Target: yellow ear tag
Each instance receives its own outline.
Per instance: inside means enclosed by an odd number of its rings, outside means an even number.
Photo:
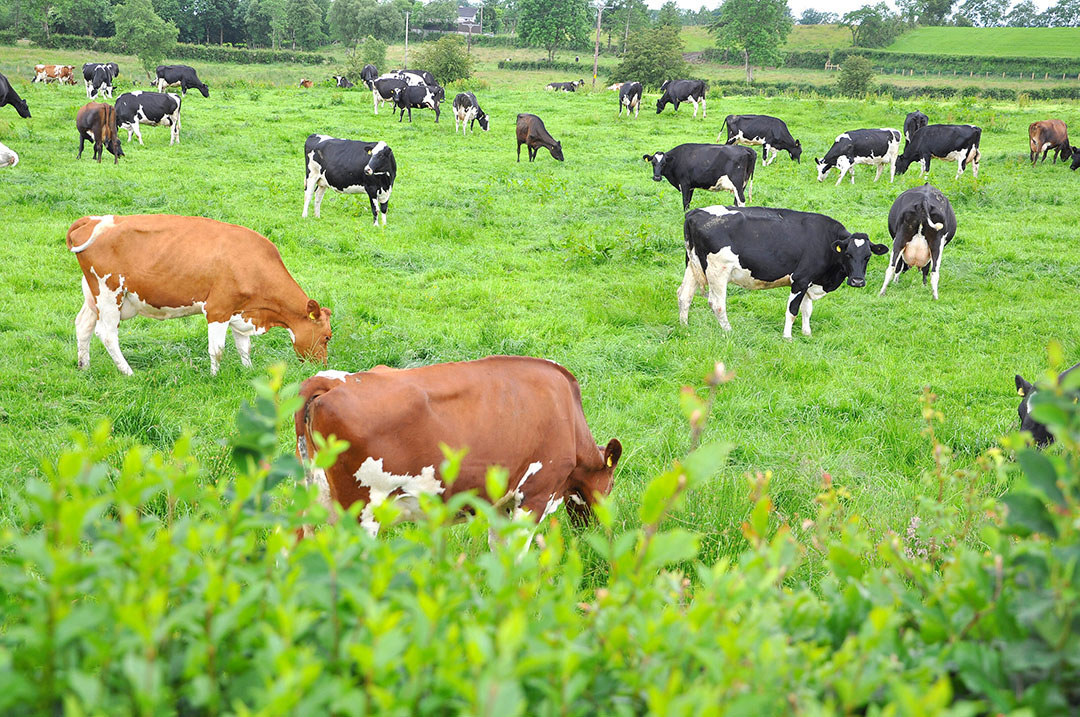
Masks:
[[[606,462],[606,463],[608,467],[612,467],[612,458],[609,456],[608,455]]]
[[[836,249],[837,253],[842,253],[842,249],[840,246],[836,246]]]
[[[1017,394],[1022,397],[1025,395],[1024,392],[1023,388],[1019,388],[1018,390],[1017,388]]]
[[[315,319],[316,321],[316,316],[315,312],[311,312],[310,314],[309,312],[309,318],[314,321]]]

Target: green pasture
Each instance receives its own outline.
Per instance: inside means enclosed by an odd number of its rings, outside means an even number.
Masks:
[[[797,50],[844,48],[852,46],[851,34],[848,29],[838,25],[795,25],[788,37],[785,45],[786,49]],[[686,52],[701,51],[715,46],[715,36],[710,33],[705,26],[684,26],[680,34]]]
[[[911,53],[1045,57],[1080,57],[1080,28],[1074,27],[1048,28],[1002,28],[948,27],[919,27],[900,35],[886,50]]]
[[[254,339],[254,371],[244,370],[229,342],[220,375],[210,377],[204,320],[130,320],[121,326],[121,345],[136,375],[124,378],[94,338],[89,371],[77,371],[73,320],[82,302],[77,262],[64,246],[66,227],[83,214],[167,213],[205,216],[250,227],[274,241],[301,287],[334,312],[329,369],[361,370],[380,364],[402,367],[512,353],[546,357],[567,366],[581,381],[586,416],[598,441],[619,437],[626,449],[616,477],[616,505],[631,524],[644,482],[687,451],[689,438],[677,404],[680,386],[699,386],[717,361],[737,374],[719,393],[706,438],[732,441],[734,460],[691,500],[679,522],[706,535],[707,558],[727,552],[747,511],[744,474],[769,469],[779,512],[807,515],[825,472],[851,492],[852,507],[881,529],[905,527],[931,458],[917,402],[924,385],[938,394],[946,419],[941,437],[966,465],[1016,427],[1014,372],[1036,378],[1046,366],[1046,343],[1059,340],[1070,362],[1080,357],[1080,326],[1074,310],[1080,285],[1080,174],[1055,165],[1028,166],[1027,125],[1046,116],[1080,122],[1076,103],[1025,106],[725,97],[710,99],[708,119],[692,119],[690,107],[655,115],[655,96],[647,96],[639,119],[617,118],[614,92],[544,93],[539,73],[500,73],[487,67],[471,85],[493,122],[489,134],[454,135],[450,87],[441,122],[424,110],[402,124],[386,110],[374,116],[369,91],[287,87],[320,71],[298,66],[199,66],[211,97],[189,93],[183,104],[181,145],[170,148],[165,127],[144,130],[145,148],[127,143],[119,165],[76,159],[75,110],[85,102],[83,87],[31,86],[24,69],[31,58],[82,60],[73,53],[46,53],[0,49],[0,67],[31,106],[32,120],[0,108],[0,141],[20,153],[20,165],[0,172],[0,212],[10,236],[0,246],[0,465],[0,522],[8,519],[9,495],[81,432],[107,418],[123,440],[165,447],[185,430],[193,433],[195,452],[223,478],[230,474],[225,444],[241,401],[254,397],[250,380],[277,361],[287,363],[289,380],[299,382],[320,368],[298,362],[283,330]],[[917,171],[873,185],[871,170],[859,167],[854,184],[817,183],[814,162],[844,129],[901,126],[906,113],[919,106],[936,122],[974,122],[984,127],[980,178],[952,179],[956,167],[935,162],[931,179],[951,198],[959,221],[958,235],[945,252],[938,303],[911,273],[878,298],[886,259],[874,257],[865,290],[844,287],[815,304],[812,338],[780,339],[787,291],[729,291],[730,334],[722,332],[701,296],[692,305],[689,328],[678,326],[675,294],[684,267],[681,202],[674,187],[654,182],[641,156],[685,142],[713,142],[727,113],[766,113],[784,117],[805,148],[801,165],[784,156],[755,175],[753,204],[823,212],[886,243],[886,216],[895,195],[920,183]],[[386,229],[372,228],[367,198],[327,194],[322,219],[302,219],[304,139],[312,132],[389,142],[399,167]],[[514,118],[523,111],[539,114],[563,145],[567,162],[555,162],[543,149],[536,163],[515,162]],[[693,206],[732,202],[731,195],[697,192]],[[123,90],[134,73],[129,60],[121,63]],[[280,450],[290,451],[294,438],[283,433]]]

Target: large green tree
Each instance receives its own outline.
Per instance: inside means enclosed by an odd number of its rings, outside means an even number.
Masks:
[[[929,26],[936,26],[945,25],[956,0],[899,0],[898,5],[901,16],[910,24],[916,23]]]
[[[683,76],[686,71],[686,64],[682,57],[683,45],[679,35],[679,29],[671,26],[643,27],[631,34],[625,54],[615,73],[615,79],[622,81],[639,81],[650,86],[657,87],[665,81]]]
[[[137,56],[144,70],[150,75],[155,67],[174,49],[178,34],[178,28],[172,23],[164,20],[156,14],[149,0],[127,0],[115,8],[116,38],[125,46],[126,51]]]
[[[1038,27],[1041,23],[1040,13],[1037,6],[1030,0],[1025,0],[1013,7],[1005,17],[1005,25],[1011,27]]]
[[[709,26],[709,30],[716,36],[718,48],[734,50],[742,54],[747,82],[753,82],[753,69],[755,65],[778,64],[782,61],[781,48],[793,26],[793,20],[786,0],[726,0],[721,7],[718,20]]]
[[[659,26],[668,26],[681,28],[682,22],[677,5],[673,0],[669,0],[661,6],[656,23]]]
[[[586,0],[517,0],[520,16],[517,28],[518,37],[528,45],[544,48],[547,52],[549,61],[553,60],[556,50],[573,43],[585,42],[587,39],[591,15]]]
[[[994,27],[1002,24],[1009,6],[1009,0],[964,0],[957,9],[957,15],[970,21],[973,25],[985,27]]]
[[[851,31],[853,45],[860,47],[883,47],[891,43],[900,32],[902,22],[898,16],[894,15],[886,3],[882,2],[876,5],[867,5],[844,15],[840,23]]]
[[[798,20],[798,24],[803,25],[810,25],[831,24],[837,22],[838,18],[838,14],[831,12],[821,11],[811,8],[807,8],[800,16]]]
[[[328,21],[332,35],[349,45],[356,45],[362,37],[369,36],[385,41],[395,40],[402,37],[404,29],[404,19],[401,11],[395,4],[373,0],[335,0],[328,13]]]
[[[1059,2],[1044,13],[1046,21],[1046,25],[1052,27],[1073,27],[1080,26],[1080,0],[1059,0]]]

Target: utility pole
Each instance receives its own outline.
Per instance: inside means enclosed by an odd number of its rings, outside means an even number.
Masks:
[[[404,62],[403,69],[408,69],[408,50],[409,28],[409,22],[410,12],[406,11],[405,28],[405,35]]]
[[[601,19],[603,10],[612,6],[601,6],[597,8],[597,16],[596,35],[594,51],[594,64],[592,82],[592,88],[595,90],[596,85],[600,39],[601,27]]]
[[[623,54],[625,54],[628,41],[628,37],[630,28],[631,10],[632,9],[631,2],[633,0],[625,0],[627,16],[626,23],[626,27],[624,39],[623,50]]]

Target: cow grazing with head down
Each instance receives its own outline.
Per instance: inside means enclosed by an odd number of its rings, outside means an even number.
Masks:
[[[108,150],[114,157],[114,164],[118,163],[119,157],[124,156],[119,137],[116,112],[112,105],[100,103],[88,103],[78,110],[76,118],[76,124],[80,140],[79,144],[78,159],[82,155],[86,140],[92,141],[94,150],[93,158],[100,163],[102,159],[104,150]]]
[[[375,226],[386,224],[389,200],[396,176],[396,163],[393,152],[385,142],[370,142],[340,139],[318,134],[311,134],[305,144],[305,198],[302,217],[307,217],[309,205],[314,196],[315,217],[319,218],[323,196],[329,187],[346,194],[365,192],[369,198]]]
[[[530,163],[534,160],[539,149],[543,147],[548,149],[552,157],[559,161],[564,161],[561,143],[555,140],[546,129],[544,123],[537,115],[522,113],[517,116],[516,130],[517,146],[517,161],[520,162],[520,148],[522,144],[526,145]]]
[[[444,88],[437,86],[419,85],[421,86],[407,86],[395,89],[393,93],[393,108],[400,110],[399,123],[403,120],[407,110],[411,124],[411,112],[412,108],[421,109],[432,109],[435,114],[435,122],[438,123],[441,111],[441,103],[445,96]]]
[[[856,164],[872,165],[877,169],[874,181],[878,181],[885,166],[890,167],[890,183],[895,178],[895,166],[900,144],[900,132],[893,128],[852,130],[839,135],[830,149],[822,159],[815,159],[818,171],[818,182],[823,181],[833,167],[839,170],[838,185],[843,181],[845,175],[850,172],[852,185],[855,182],[853,169]]]
[[[182,100],[179,95],[168,93],[145,92],[137,90],[120,96],[115,105],[118,127],[128,131],[128,140],[131,141],[133,135],[143,144],[140,125],[159,126],[170,126],[170,146],[180,142],[180,113]]]
[[[13,167],[17,165],[19,161],[17,153],[4,145],[0,142],[0,168]]]
[[[904,137],[906,142],[910,142],[913,135],[917,131],[928,124],[928,117],[919,110],[916,110],[906,115],[904,126]]]
[[[331,76],[338,88],[353,88],[354,84],[345,76]]]
[[[98,65],[93,71],[91,80],[90,95],[91,99],[100,99],[103,94],[111,99],[113,92],[113,82],[114,76],[111,68],[107,65]]]
[[[725,119],[727,134],[726,144],[741,144],[747,146],[762,146],[763,165],[767,166],[772,163],[781,151],[787,151],[792,159],[801,162],[801,142],[793,138],[785,122],[778,118],[764,115],[728,115]],[[717,143],[721,138],[723,130],[717,137]]]
[[[31,117],[27,102],[21,98],[4,75],[0,74],[0,107],[7,105],[11,105],[21,117],[26,118]]]
[[[106,67],[110,74],[110,85],[112,80],[119,76],[119,68],[117,64],[113,62],[106,63],[94,62],[83,64],[82,70],[86,88],[86,95],[89,100],[92,96],[92,91],[94,87],[94,72],[99,67]],[[111,86],[109,95],[111,98]]]
[[[204,97],[209,97],[209,89],[198,77],[195,69],[185,65],[161,65],[156,68],[156,84],[158,92],[163,92],[166,86],[181,86],[181,95],[186,96],[186,92],[190,89],[198,89]]]
[[[643,156],[643,160],[652,163],[654,181],[665,179],[682,193],[684,213],[688,209],[695,189],[706,189],[710,191],[729,191],[734,194],[736,206],[744,206],[750,200],[756,156],[755,152],[747,148],[728,145],[702,144],[688,144],[677,145],[673,150]]]
[[[330,336],[330,311],[308,297],[288,272],[274,244],[250,229],[200,217],[163,215],[85,216],[72,224],[67,234],[67,248],[76,254],[82,273],[84,304],[76,319],[79,368],[88,367],[90,337],[96,332],[121,374],[133,374],[118,345],[119,322],[140,315],[161,320],[203,313],[208,322],[208,349],[212,375],[217,373],[230,327],[244,367],[250,367],[251,338],[277,326],[288,329],[298,356],[325,363]]]
[[[893,244],[890,260],[879,295],[884,295],[889,282],[911,267],[922,269],[924,286],[929,273],[933,299],[938,300],[938,288],[939,274],[944,246],[955,236],[957,221],[949,200],[936,187],[926,184],[905,191],[895,200],[889,214],[888,225]]]
[[[643,85],[639,82],[628,82],[623,83],[619,91],[619,106],[618,113],[619,117],[625,107],[628,117],[632,110],[636,119],[638,115],[643,92]]]
[[[973,175],[977,179],[981,153],[979,147],[981,136],[981,128],[973,125],[928,125],[915,132],[896,161],[896,171],[900,174],[904,174],[912,163],[919,162],[923,175],[929,174],[931,158],[949,161],[956,161],[958,166],[955,178],[959,179],[968,164],[972,166]]]
[[[1045,424],[1040,423],[1031,416],[1031,399],[1037,391],[1034,385],[1024,379],[1021,375],[1017,374],[1015,380],[1017,392],[1023,399],[1018,408],[1018,412],[1020,423],[1020,430],[1030,432],[1037,446],[1045,447],[1054,442],[1055,438],[1050,432]],[[1060,387],[1073,372],[1080,372],[1080,363],[1078,363],[1058,375],[1057,383]],[[1080,389],[1073,392],[1080,400]]]
[[[569,371],[554,362],[530,357],[494,356],[479,360],[395,370],[381,365],[365,372],[324,371],[302,383],[300,391],[303,403],[294,416],[298,456],[305,466],[307,484],[318,486],[320,504],[347,509],[358,501],[365,504],[358,521],[374,536],[381,529],[373,511],[388,500],[400,508],[399,520],[419,519],[419,498],[425,494],[446,499],[471,490],[507,513],[540,522],[565,502],[572,523],[587,523],[593,505],[611,491],[622,448],[617,438],[599,446],[585,420],[579,383]],[[350,445],[327,470],[316,467],[316,434],[347,440]],[[447,483],[436,473],[444,460],[442,445],[466,451],[455,480]],[[488,494],[487,471],[491,466],[502,466],[510,476],[502,496]]]
[[[1069,143],[1066,124],[1058,119],[1051,119],[1032,123],[1029,127],[1029,137],[1030,159],[1034,167],[1040,152],[1042,153],[1042,161],[1044,162],[1048,152],[1053,151],[1053,163],[1057,163],[1059,156],[1064,162],[1072,155],[1072,149]]]
[[[67,84],[74,85],[76,82],[74,72],[74,66],[68,65],[53,65],[39,64],[35,66],[35,74],[31,82]]]
[[[463,136],[468,125],[468,129],[474,129],[474,124],[478,122],[482,130],[486,132],[489,130],[489,117],[480,107],[473,92],[464,92],[457,95],[454,99],[452,104],[455,120],[455,134],[460,121]]]
[[[698,106],[700,102],[703,120],[706,118],[707,107],[706,102],[707,86],[703,80],[671,80],[665,82],[661,87],[662,95],[658,101],[656,113],[660,114],[669,103],[673,105],[675,111],[677,112],[681,103],[689,101],[694,105],[693,117],[697,118]]]
[[[731,330],[726,311],[727,286],[729,282],[748,289],[764,289],[791,286],[791,293],[787,302],[783,336],[790,340],[794,319],[802,311],[802,334],[811,336],[810,319],[814,302],[840,286],[846,280],[853,287],[865,286],[866,270],[871,254],[886,254],[888,247],[871,242],[865,233],[849,233],[838,220],[819,214],[761,207],[736,208],[715,206],[689,212],[685,218],[686,268],[678,294],[680,322],[687,325],[690,304],[695,293],[707,291],[709,305],[724,330]]]

